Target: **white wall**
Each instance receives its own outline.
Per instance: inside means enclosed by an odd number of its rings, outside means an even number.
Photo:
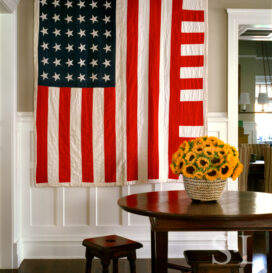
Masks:
[[[179,184],[144,185],[120,187],[92,188],[36,188],[31,185],[33,170],[33,115],[28,113],[19,113],[17,120],[18,137],[17,141],[18,149],[18,177],[17,186],[21,202],[20,206],[21,224],[21,231],[19,259],[28,258],[84,258],[84,249],[81,244],[83,238],[115,233],[141,242],[145,245],[138,253],[138,257],[150,257],[150,230],[148,218],[126,213],[117,206],[117,200],[122,196],[135,193],[147,191],[174,189],[183,189],[183,185]],[[206,249],[213,248],[212,240],[215,232],[204,235],[200,233],[176,233],[170,234],[169,247],[169,257],[181,257],[184,249]],[[209,133],[227,141],[227,121],[225,113],[209,114]],[[227,245],[227,234],[221,232],[222,238],[217,242],[223,248],[232,245]]]

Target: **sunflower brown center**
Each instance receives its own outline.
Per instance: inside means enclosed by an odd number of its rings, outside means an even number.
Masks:
[[[183,162],[180,162],[179,167],[182,168],[183,166]]]
[[[221,172],[223,173],[221,174],[225,174],[229,171],[229,167],[227,166],[226,166],[224,167],[223,167]]]
[[[200,160],[200,164],[203,166],[204,166],[208,163],[204,160]]]
[[[216,164],[220,162],[220,159],[218,158],[213,158],[212,161],[213,164]]]
[[[215,176],[216,175],[216,171],[214,170],[211,171],[207,173],[209,174],[207,175],[211,176]]]
[[[188,168],[186,169],[189,174],[193,174],[194,172],[194,168],[192,166],[188,166],[190,167],[186,167]]]
[[[191,155],[189,159],[189,161],[191,161],[196,157],[193,155]]]
[[[202,148],[197,148],[198,153],[199,152],[202,151]]]

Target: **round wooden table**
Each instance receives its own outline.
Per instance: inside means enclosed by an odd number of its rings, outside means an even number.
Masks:
[[[171,231],[272,231],[272,194],[265,193],[249,192],[225,191],[221,197],[217,202],[209,202],[205,203],[193,202],[187,195],[185,191],[164,191],[160,192],[152,192],[142,193],[126,196],[118,200],[118,204],[125,210],[132,213],[147,216],[149,217],[151,225],[152,273],[166,273],[168,264],[167,258],[168,252],[168,232]],[[252,272],[252,266],[246,266],[245,272]],[[268,272],[271,272],[271,257],[268,262]],[[247,257],[252,257],[252,251]]]

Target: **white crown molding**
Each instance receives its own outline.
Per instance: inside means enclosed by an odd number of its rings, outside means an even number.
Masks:
[[[0,0],[0,6],[2,6],[6,12],[11,13],[15,11],[20,1],[21,0]]]

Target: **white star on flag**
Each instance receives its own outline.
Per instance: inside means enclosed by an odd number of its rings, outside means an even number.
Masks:
[[[101,78],[104,79],[105,82],[110,81],[110,75],[104,74],[104,77]]]
[[[111,46],[106,44],[107,45],[103,48],[106,52],[106,53],[111,51]]]
[[[106,37],[106,38],[111,37],[111,31],[107,30],[106,30],[104,34]]]
[[[110,16],[106,16],[106,14],[103,20],[105,23],[106,24],[110,22]]]
[[[41,16],[40,16],[42,20],[42,21],[47,20],[47,14],[46,14],[42,12]]]
[[[79,37],[86,36],[85,34],[85,30],[79,29],[81,30],[77,33],[81,36]]]
[[[66,77],[64,78],[66,78],[68,82],[72,80],[73,80],[72,75],[68,73]]]
[[[92,2],[90,5],[92,8],[92,9],[97,8],[97,2],[93,1]]]
[[[79,17],[77,19],[80,23],[85,22],[85,16],[79,15]]]
[[[73,30],[67,29],[66,35],[69,36],[67,37],[73,36]]]
[[[77,78],[81,81],[79,82],[85,81],[85,75],[84,75],[80,73],[79,77]]]
[[[106,9],[111,8],[111,3],[106,1],[103,5],[103,7],[104,5]]]
[[[43,35],[43,36],[47,34],[48,36],[48,29],[43,27],[44,28],[40,31]]]
[[[55,1],[51,3],[53,4],[55,8],[60,5],[59,2],[59,0],[53,0]]]
[[[47,5],[47,0],[42,0],[39,2],[43,5],[41,6]]]
[[[112,65],[110,65],[110,60],[105,59],[104,63],[103,63],[105,67],[105,68]]]
[[[77,63],[81,66],[79,67],[85,66],[85,60],[84,60],[80,58],[80,61]]]
[[[92,73],[92,77],[91,75],[90,78],[93,82],[98,79],[97,76],[97,74]]]
[[[70,60],[69,57],[66,63],[68,67],[73,66],[73,60]]]
[[[78,48],[81,52],[86,50],[85,46],[87,45],[83,44],[80,44],[80,46]]]
[[[67,15],[65,19],[67,22],[67,24],[73,21],[72,18],[72,16]]]
[[[97,16],[92,15],[92,18],[90,19],[92,22],[93,23],[98,22],[97,17]]]
[[[75,50],[73,49],[73,45],[68,44],[66,48],[68,52]]]
[[[52,18],[55,22],[60,21],[60,15],[54,14],[54,16]]]
[[[85,7],[85,2],[81,1],[80,0],[78,4],[77,4],[80,8],[80,9],[84,7]]]
[[[91,67],[94,67],[98,65],[98,60],[92,59],[93,60],[89,63],[93,66]]]
[[[58,29],[55,28],[55,29],[53,33],[56,37],[59,36],[61,36],[60,31],[62,30]]]
[[[61,45],[56,43],[55,44],[53,47],[55,50],[56,53],[58,51],[61,50]]]
[[[42,80],[48,79],[48,73],[46,73],[43,71],[43,72],[40,76],[44,79]]]
[[[98,37],[98,30],[94,30],[93,28],[93,32],[92,30],[91,35],[94,37],[92,38]]]
[[[61,65],[61,60],[56,58],[55,58],[54,62],[52,63],[54,63],[56,67]]]
[[[68,0],[65,5],[66,5],[67,9],[71,7],[72,9],[72,1],[70,1]]]
[[[60,74],[58,74],[55,72],[54,76],[51,77],[53,77],[55,81],[60,80]]]
[[[50,58],[47,58],[43,57],[43,60],[40,61],[44,64],[43,65],[49,64],[48,59]]]
[[[44,49],[42,50],[50,49],[48,47],[48,43],[43,42],[44,43],[40,46]]]
[[[90,48],[93,52],[98,51],[98,45],[93,44],[91,48]]]

